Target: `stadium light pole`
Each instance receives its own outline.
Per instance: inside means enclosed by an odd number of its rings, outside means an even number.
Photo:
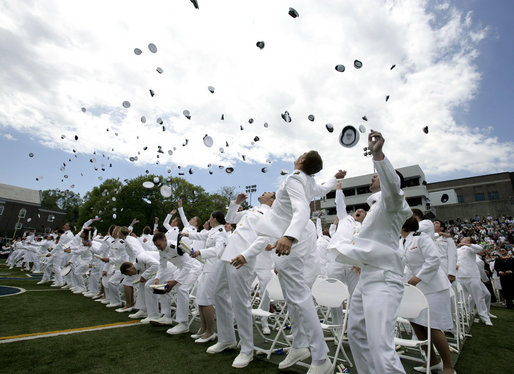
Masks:
[[[249,186],[245,186],[246,190],[246,194],[247,193],[249,194],[250,206],[252,206],[252,193],[255,192],[256,192],[256,185],[247,185]]]

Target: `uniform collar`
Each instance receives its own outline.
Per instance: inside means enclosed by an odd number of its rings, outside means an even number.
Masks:
[[[380,199],[381,195],[381,191],[379,191],[374,193],[367,198],[367,203],[369,206],[370,207]]]

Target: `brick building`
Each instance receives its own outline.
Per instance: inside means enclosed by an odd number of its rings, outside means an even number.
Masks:
[[[41,207],[42,191],[35,190],[4,184],[0,184],[0,237],[12,237],[16,230],[16,235],[20,235],[27,231],[35,231],[38,233],[50,232],[64,224],[66,213],[62,211],[45,209]]]

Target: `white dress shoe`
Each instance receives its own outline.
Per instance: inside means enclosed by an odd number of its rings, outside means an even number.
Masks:
[[[267,327],[263,327],[262,330],[263,335],[270,335],[271,333],[271,332],[270,328],[266,326]]]
[[[110,303],[106,305],[106,307],[111,308],[118,308],[123,306],[123,304],[122,303],[118,303],[114,304],[112,303]]]
[[[293,366],[296,362],[304,360],[311,356],[310,352],[308,348],[291,348],[287,356],[284,360],[280,362],[278,368],[280,369],[284,369]]]
[[[101,295],[97,294],[93,296],[92,299],[96,301],[96,300],[104,298],[103,297],[103,295]]]
[[[116,309],[116,312],[131,312],[135,310],[135,308],[133,307],[127,307],[129,308],[124,307],[122,308]]]
[[[63,289],[69,289],[72,287],[70,285],[66,284],[61,287]]]
[[[155,319],[151,319],[150,322],[153,325],[159,326],[164,325],[172,325],[173,323],[173,319],[169,317],[164,316],[160,316],[162,317]]]
[[[430,367],[430,371],[436,370],[440,371],[443,370],[443,364],[441,360],[440,362]],[[417,366],[419,367],[413,367],[414,371],[424,373],[426,372],[426,367],[422,366]]]
[[[147,317],[143,319],[140,322],[140,323],[145,324],[150,324],[150,322],[152,319],[152,317]]]
[[[491,321],[488,321],[484,323],[486,324],[484,325],[489,326],[493,326],[493,325]]]
[[[225,350],[230,349],[236,349],[237,345],[237,341],[234,341],[230,342],[219,342],[209,347],[206,351],[208,353],[212,354],[219,353]]]
[[[145,318],[147,317],[147,313],[145,311],[141,310],[138,311],[138,312],[130,314],[128,315],[130,316],[127,317],[136,319],[141,318]]]
[[[166,331],[167,334],[174,335],[181,334],[189,332],[189,326],[184,323],[180,323],[178,324],[172,328],[171,328]]]
[[[40,285],[48,282],[49,281],[44,281],[42,280],[36,283],[36,284]]]
[[[195,343],[204,343],[208,342],[213,341],[217,338],[217,334],[215,333],[214,333],[209,336],[210,337],[205,338],[201,338],[201,337],[195,340]]]
[[[62,284],[57,284],[55,283],[50,286],[52,287],[61,287],[64,285]]]
[[[494,319],[499,318],[497,316],[492,314],[493,313],[489,313],[489,317]]]
[[[71,292],[74,294],[81,294],[86,291],[83,289],[76,289]]]
[[[232,364],[232,367],[237,368],[243,368],[247,366],[253,359],[253,355],[248,354],[241,352],[240,353],[235,359]]]
[[[318,366],[311,365],[307,373],[308,374],[329,374],[331,371],[332,365],[330,360],[326,359],[324,363],[322,365]]]
[[[197,333],[190,335],[190,337],[196,340],[197,339],[202,337],[203,335],[203,333]]]

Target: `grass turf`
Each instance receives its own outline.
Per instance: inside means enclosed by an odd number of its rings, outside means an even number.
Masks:
[[[121,328],[0,344],[0,371],[8,373],[62,373],[66,372],[81,373],[107,373],[134,372],[139,374],[150,373],[222,373],[241,372],[241,370],[231,368],[231,364],[238,352],[232,351],[211,355],[204,352],[209,344],[195,344],[188,334],[173,336],[165,334],[166,327],[154,327],[146,325],[135,325]],[[0,285],[22,287],[28,291],[24,294],[0,298],[0,337],[92,326],[130,320],[127,313],[117,313],[81,295],[74,295],[67,291],[60,291],[45,285],[36,285],[37,279],[30,279],[20,270],[9,270],[4,266],[0,266],[1,277],[24,278],[28,280],[0,280]],[[499,373],[510,373],[512,365],[512,352],[514,348],[511,337],[514,329],[514,312],[503,308],[493,308],[492,312],[498,316],[492,328],[481,324],[474,324],[470,332],[473,337],[467,339],[455,369],[459,374],[476,372]],[[271,362],[257,356],[243,372],[248,373],[278,372],[277,363],[285,357],[273,355]],[[304,373],[307,369],[294,366],[288,373]],[[413,362],[403,361],[407,373],[412,373]],[[356,373],[356,369],[350,369],[351,373]]]

